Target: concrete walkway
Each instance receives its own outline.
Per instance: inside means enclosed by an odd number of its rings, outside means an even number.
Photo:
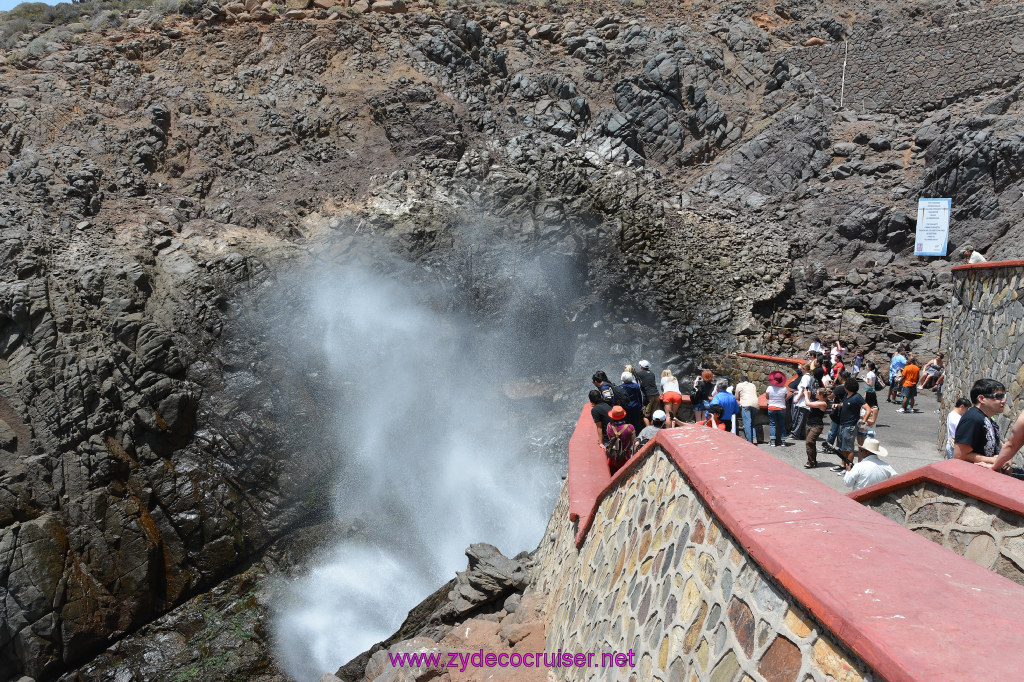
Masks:
[[[877,438],[890,454],[886,461],[901,474],[918,467],[942,460],[945,456],[937,450],[940,416],[934,413],[939,407],[934,393],[926,390],[918,396],[917,407],[920,412],[908,414],[896,412],[898,406],[884,402],[884,394],[880,394],[880,411],[876,426]],[[827,454],[821,446],[829,431],[829,423],[826,418],[826,427],[818,441],[818,468],[805,470],[806,454],[804,441],[788,440],[782,448],[770,447],[767,443],[759,444],[760,448],[806,473],[836,490],[846,492],[851,490],[844,486],[842,476],[832,472],[831,467],[839,463],[839,456]]]

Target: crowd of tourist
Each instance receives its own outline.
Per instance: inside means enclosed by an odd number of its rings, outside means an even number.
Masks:
[[[820,447],[840,460],[831,470],[844,477],[845,485],[857,489],[885,480],[898,472],[882,461],[889,454],[876,437],[880,393],[903,414],[917,413],[918,391],[934,391],[941,402],[945,368],[944,354],[939,353],[923,367],[905,343],[897,347],[886,372],[880,372],[875,362],[865,360],[864,352],[850,350],[839,338],[826,348],[820,337],[815,337],[792,377],[777,369],[768,375],[766,385],[760,388],[745,375],[734,385],[707,369],[683,387],[670,369],[664,369],[658,378],[647,359],[624,367],[619,384],[612,383],[604,371],[594,372],[590,394],[591,412],[600,446],[605,450],[610,472],[614,474],[634,453],[662,429],[681,425],[690,415],[679,413],[687,395],[694,421],[707,427],[732,432],[756,445],[758,416],[766,408],[770,447],[783,447],[789,441],[804,441],[807,469],[818,467],[818,442],[825,429],[826,415],[831,425]],[[1011,467],[1012,458],[1024,444],[1024,413],[1016,420],[1009,439],[1002,444],[994,418],[1006,408],[1006,390],[996,379],[977,380],[967,397],[958,398],[947,419],[946,458],[957,458],[1024,479],[1024,470]]]

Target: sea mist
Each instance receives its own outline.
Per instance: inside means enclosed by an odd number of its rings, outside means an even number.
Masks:
[[[386,277],[362,268],[320,270],[303,281],[308,297],[297,305],[288,338],[292,358],[319,356],[326,404],[317,412],[333,415],[341,460],[327,476],[334,476],[334,512],[343,524],[356,520],[360,537],[327,550],[308,572],[288,585],[274,621],[279,662],[297,680],[318,680],[396,630],[410,609],[466,566],[465,548],[473,542],[491,542],[509,556],[536,547],[560,482],[560,471],[530,445],[529,428],[531,408],[508,397],[508,387],[543,368],[539,357],[566,358],[565,319],[556,299],[538,290],[556,291],[539,271],[506,284],[499,309],[482,316],[474,311],[480,300],[454,291],[434,273],[401,263]]]

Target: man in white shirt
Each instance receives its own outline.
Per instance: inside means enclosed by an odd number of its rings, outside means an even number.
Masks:
[[[887,450],[880,446],[878,439],[867,438],[857,451],[858,462],[844,475],[844,482],[846,486],[858,490],[886,480],[898,474],[892,467],[878,459],[880,457],[884,458],[888,456]]]
[[[987,262],[985,258],[975,250],[972,244],[965,244],[962,248],[961,253],[968,264],[982,263]]]
[[[795,397],[792,404],[794,409],[793,410],[792,428],[789,435],[797,440],[803,440],[806,426],[806,419],[809,413],[809,410],[806,405],[806,394],[810,387],[813,381],[813,377],[810,372],[810,363],[804,363],[800,369],[802,376],[796,390]]]
[[[819,336],[815,336],[812,342],[809,346],[807,352],[808,357],[811,358],[818,353],[824,353],[824,347]]]
[[[748,376],[744,375],[735,387],[734,395],[739,404],[742,417],[745,437],[750,442],[756,444],[758,441],[755,426],[756,417],[760,409],[759,399],[756,386],[750,380]]]
[[[954,459],[954,449],[956,428],[962,416],[971,406],[970,400],[966,398],[959,398],[956,403],[954,409],[948,414],[946,422],[947,430],[947,440],[945,452],[945,459]]]

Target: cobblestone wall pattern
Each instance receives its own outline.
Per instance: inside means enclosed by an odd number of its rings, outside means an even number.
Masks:
[[[673,461],[657,448],[628,479],[602,501],[581,551],[574,547],[575,526],[568,521],[566,488],[550,521],[539,558],[543,568],[537,579],[537,588],[547,593],[547,649],[598,653],[634,650],[637,663],[636,669],[587,669],[586,676],[569,669],[553,670],[557,679],[672,681],[682,680],[855,681],[871,678],[863,662],[840,646],[832,634],[820,628],[746,554],[693,491]]]
[[[930,483],[923,483],[866,501],[865,505],[921,535],[1019,584],[1024,585],[1024,518],[949,489]]]
[[[1004,383],[1011,401],[1005,413],[995,419],[1003,435],[1024,406],[1024,300],[1021,295],[1024,284],[1024,266],[1011,266],[958,270],[954,271],[954,291],[947,356],[949,360],[944,389],[946,406],[953,404],[958,396],[967,397],[974,380],[991,377]],[[1024,460],[1019,454],[1014,464],[1021,465]],[[944,429],[939,441],[944,447]]]

